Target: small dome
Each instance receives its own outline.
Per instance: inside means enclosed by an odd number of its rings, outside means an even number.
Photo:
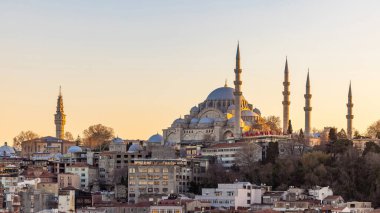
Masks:
[[[143,149],[142,148],[139,144],[133,144],[129,147],[128,152],[137,152]]]
[[[73,146],[69,147],[69,148],[67,152],[70,153],[82,152],[82,148],[78,146]]]
[[[199,124],[211,124],[215,121],[211,118],[205,117],[203,119],[202,117],[199,121]]]
[[[60,153],[56,153],[54,156],[54,159],[57,160],[58,160],[64,156]]]
[[[242,116],[251,117],[255,116],[254,115],[254,112],[253,112],[250,110],[243,110],[241,113]]]
[[[234,125],[235,123],[235,117],[233,117],[227,120],[229,121],[227,123],[230,125]],[[241,118],[240,121],[241,126],[244,126],[244,122]]]
[[[113,139],[112,142],[117,144],[121,144],[125,142],[124,141],[122,138],[117,137]]]
[[[195,114],[199,113],[199,108],[196,106],[195,106],[191,108],[190,113],[191,114]]]
[[[154,134],[156,135],[152,135],[148,140],[148,142],[153,143],[161,143],[163,140],[163,136],[159,134]]]
[[[261,115],[261,111],[257,108],[256,108],[252,111],[259,115]]]
[[[7,145],[7,142],[5,142],[3,146],[0,147],[0,156],[3,157],[8,157],[13,156],[15,155],[15,151],[14,148]]]

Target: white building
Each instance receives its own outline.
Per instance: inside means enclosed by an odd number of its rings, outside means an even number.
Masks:
[[[72,173],[78,175],[80,178],[80,188],[86,190],[90,190],[89,186],[90,186],[97,177],[97,168],[87,164],[80,164],[76,163],[78,164],[68,165],[67,165],[65,169],[65,173]]]
[[[333,194],[333,192],[331,188],[329,188],[329,186],[324,187],[318,186],[313,187],[315,188],[309,189],[309,196],[311,196],[315,199],[322,201],[323,200],[328,196],[334,195]]]
[[[248,182],[238,182],[231,184],[218,184],[218,188],[202,188],[202,195],[197,195],[194,199],[207,202],[210,202],[212,207],[221,208],[219,207],[238,209],[239,207],[246,208],[251,207],[251,204],[261,204],[261,199],[263,191],[262,187],[254,185]]]
[[[239,142],[237,143],[223,143],[212,145],[211,147],[203,149],[202,151],[202,155],[205,156],[215,156],[219,163],[220,163],[226,168],[232,167],[236,162],[238,156],[243,152],[244,152],[244,157],[254,159],[254,161],[258,161],[262,160],[262,147],[256,143]],[[252,156],[250,156],[246,155],[248,154]],[[242,150],[246,150],[247,151],[242,151]]]

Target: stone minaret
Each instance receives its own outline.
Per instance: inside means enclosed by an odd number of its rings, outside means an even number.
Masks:
[[[286,61],[284,75],[284,80],[283,84],[284,88],[283,95],[284,98],[282,103],[283,105],[283,134],[287,134],[288,127],[289,121],[289,110],[290,102],[289,98],[290,94],[289,88],[290,84],[289,79],[289,74],[287,58],[286,57]]]
[[[64,126],[66,122],[66,115],[64,114],[63,101],[61,90],[61,88],[60,86],[59,93],[59,94],[57,102],[57,107],[55,117],[56,133],[56,137],[62,139],[64,138]]]
[[[310,85],[309,74],[309,70],[307,75],[306,90],[306,94],[304,95],[305,99],[305,105],[304,109],[305,113],[305,130],[304,134],[306,138],[310,137],[311,135],[311,114],[312,109],[311,104],[311,98],[312,96],[310,92]]]
[[[352,113],[353,104],[352,99],[351,82],[350,82],[348,95],[347,112],[346,118],[347,120],[347,135],[348,139],[352,140],[352,123],[354,116]]]
[[[235,89],[234,93],[235,99],[235,118],[234,133],[235,139],[237,139],[241,138],[241,126],[240,122],[241,118],[241,102],[242,96],[241,87],[242,83],[241,78],[241,74],[242,70],[240,66],[240,57],[239,44],[238,42],[236,57],[236,66],[234,71],[235,73],[235,82],[234,80]]]

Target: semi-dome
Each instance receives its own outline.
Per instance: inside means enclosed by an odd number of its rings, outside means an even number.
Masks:
[[[148,142],[153,143],[161,143],[163,140],[163,136],[157,133],[157,134],[151,136],[148,140]]]
[[[256,108],[252,111],[259,115],[261,115],[261,111],[257,108]]]
[[[200,120],[196,118],[192,118],[190,122],[192,124],[197,124],[199,121]]]
[[[6,141],[4,145],[0,147],[0,155],[1,157],[5,157],[14,156],[15,155],[15,151],[14,148],[7,145],[7,143]]]
[[[139,144],[133,144],[129,147],[128,152],[137,152],[143,149],[142,148]]]
[[[254,116],[254,112],[253,112],[250,110],[244,110],[241,112],[241,116],[252,117]]]
[[[209,94],[206,100],[234,100],[234,89],[226,86],[225,87],[221,87],[216,89]]]
[[[125,142],[124,141],[122,138],[117,137],[113,139],[112,138],[112,142],[117,144],[121,144]]]
[[[78,146],[71,146],[70,148],[69,146],[68,153],[71,153],[82,152],[82,148]]]
[[[203,119],[202,117],[199,121],[199,124],[211,124],[215,121],[211,118],[205,117]]]

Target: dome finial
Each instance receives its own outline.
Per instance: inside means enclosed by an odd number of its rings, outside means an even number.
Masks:
[[[224,87],[228,87],[227,83],[227,79],[225,79],[225,83]]]

